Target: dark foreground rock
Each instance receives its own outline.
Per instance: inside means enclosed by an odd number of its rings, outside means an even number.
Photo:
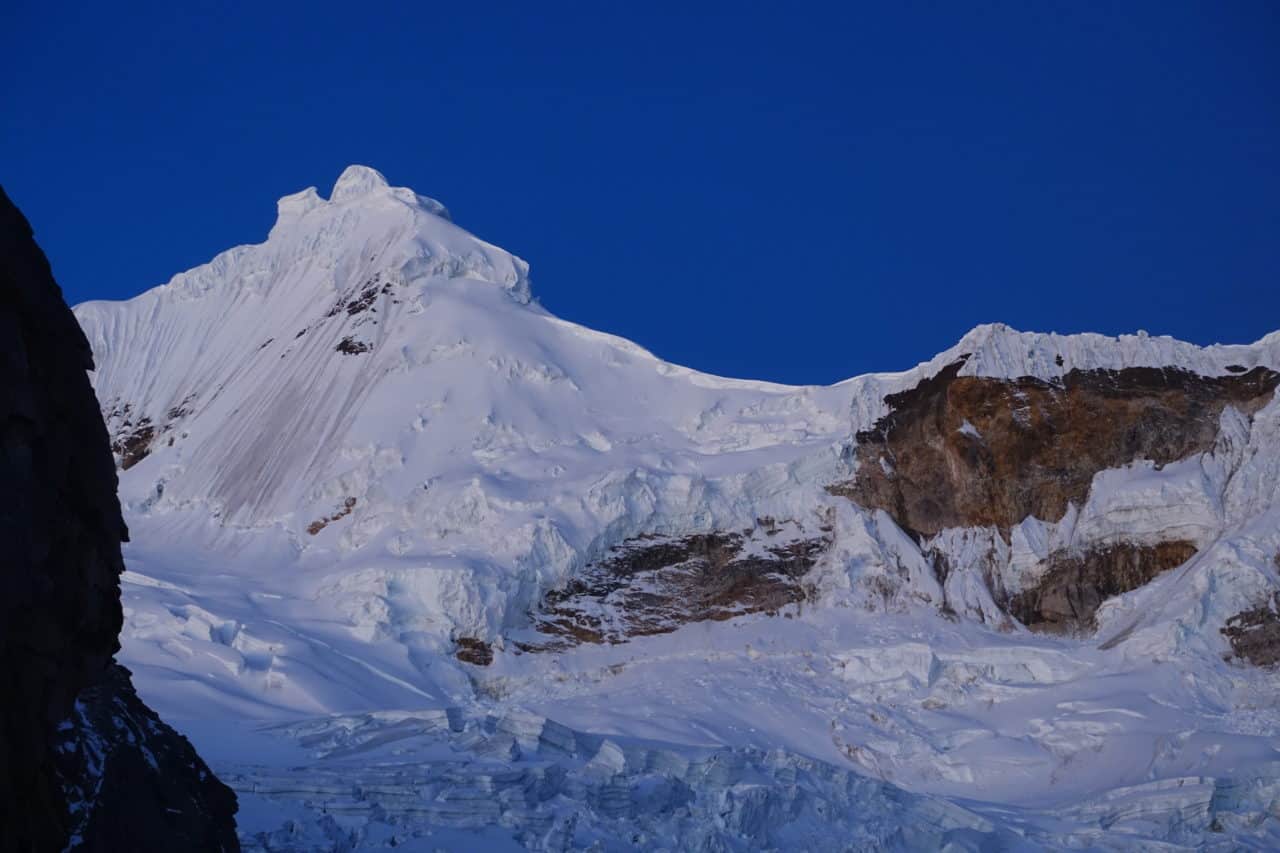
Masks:
[[[134,850],[237,850],[231,818],[237,808],[235,794],[215,778],[186,739],[164,724],[136,695],[127,669],[114,663],[99,682],[81,692],[68,719],[58,727],[58,767],[71,817],[71,837],[82,849],[107,852],[126,848]]]
[[[24,217],[0,190],[0,485],[0,536],[6,554],[0,568],[0,693],[0,850],[236,850],[234,793],[217,781],[184,738],[165,725],[134,694],[127,672],[113,662],[122,621],[118,579],[123,566],[119,544],[127,537],[116,494],[115,466],[104,423],[85,371],[92,367],[90,348],[62,295]]]

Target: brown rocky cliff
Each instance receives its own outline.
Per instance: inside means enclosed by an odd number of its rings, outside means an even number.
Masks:
[[[908,532],[929,537],[948,527],[997,527],[1004,533],[1030,515],[1049,522],[1061,519],[1070,503],[1083,504],[1095,473],[1145,459],[1162,465],[1213,449],[1222,412],[1230,404],[1250,415],[1268,401],[1280,382],[1280,374],[1262,367],[1237,375],[1206,377],[1176,368],[1071,371],[1055,382],[1028,376],[1013,380],[959,375],[963,358],[912,389],[885,397],[891,411],[872,428],[857,435],[858,469],[855,480],[830,487],[833,493],[846,496],[866,507],[886,510]]]
[[[911,389],[885,397],[889,412],[870,429],[857,434],[855,479],[828,487],[833,494],[846,496],[864,507],[885,510],[903,529],[922,541],[948,528],[995,528],[1008,541],[1009,530],[1029,516],[1054,523],[1064,517],[1070,504],[1083,505],[1095,474],[1143,459],[1163,465],[1213,449],[1223,410],[1230,405],[1250,415],[1270,400],[1280,382],[1280,374],[1262,367],[1221,376],[1203,376],[1177,368],[1128,368],[1117,370],[1073,370],[1053,381],[1032,377],[1005,379],[959,375],[966,359],[962,358]],[[1092,630],[1097,609],[1104,599],[1136,588],[1196,555],[1195,543],[1173,539],[1155,543],[1119,543],[1049,556],[1044,575],[1036,586],[1007,599],[999,588],[990,590],[998,602],[1026,625],[1041,630]]]
[[[556,643],[525,645],[525,650],[548,650],[578,643],[620,643],[639,636],[668,633],[692,622],[725,620],[749,613],[777,613],[784,607],[806,600],[806,589],[801,581],[831,544],[825,529],[819,535],[781,536],[774,518],[763,518],[747,530],[693,534],[681,537],[643,536],[623,541],[560,588],[547,591],[532,616],[537,631],[560,639]],[[472,649],[460,642],[461,652],[473,655]]]
[[[185,739],[163,724],[135,695],[127,671],[113,663],[122,621],[118,578],[123,568],[119,543],[127,537],[116,494],[116,474],[105,427],[85,371],[92,367],[90,348],[60,291],[24,217],[0,189],[0,484],[0,533],[6,548],[0,571],[0,677],[4,698],[0,716],[0,849],[44,851],[70,847],[92,850],[238,850],[234,827],[235,797],[208,769]]]

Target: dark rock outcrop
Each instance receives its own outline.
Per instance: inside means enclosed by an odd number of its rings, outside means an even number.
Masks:
[[[0,610],[0,802],[0,849],[41,851],[73,848],[91,850],[236,850],[234,794],[214,778],[186,740],[164,724],[136,697],[126,671],[113,662],[122,621],[118,578],[123,567],[119,543],[127,537],[116,494],[116,473],[106,429],[85,371],[93,366],[90,348],[62,295],[24,217],[0,190],[0,483],[0,537],[5,542]]]
[[[1007,604],[1008,612],[1031,629],[1058,632],[1094,629],[1096,611],[1106,599],[1141,587],[1163,572],[1181,565],[1198,552],[1193,542],[1174,540],[1151,545],[1121,543],[1089,550],[1082,553],[1059,553],[1050,556],[1047,571],[1036,586],[1018,593]]]
[[[339,521],[349,515],[353,510],[357,503],[357,498],[350,496],[345,499],[342,506],[332,514],[323,518],[314,521],[308,525],[307,530],[308,534],[314,536],[318,534],[331,523]]]
[[[146,458],[161,441],[167,438],[167,445],[172,446],[177,438],[181,420],[191,413],[196,394],[189,394],[180,404],[170,408],[163,419],[157,424],[151,416],[135,414],[132,404],[115,401],[111,404],[104,404],[102,411],[111,441],[111,449],[118,459],[120,470],[128,470]]]
[[[114,663],[101,680],[79,693],[72,715],[58,727],[58,767],[71,817],[71,839],[80,839],[80,850],[188,850],[221,851],[238,849],[232,818],[237,806],[235,794],[213,776],[188,741],[170,728],[135,695],[128,670]]]
[[[1280,592],[1276,592],[1271,601],[1238,613],[1229,619],[1220,632],[1229,640],[1235,656],[1258,666],[1274,666],[1280,663]],[[1276,562],[1280,566],[1280,557]]]
[[[926,537],[950,527],[996,527],[1005,532],[1029,516],[1055,522],[1063,516],[1069,502],[1083,503],[1095,473],[1146,458],[1161,466],[1213,448],[1223,409],[1230,404],[1250,415],[1270,399],[1280,381],[1280,373],[1260,367],[1239,374],[1208,377],[1175,368],[1127,368],[1120,370],[1072,370],[1055,382],[1032,377],[1009,380],[959,375],[963,358],[909,390],[885,397],[890,411],[869,430],[858,433],[856,455],[860,464],[854,480],[829,487],[832,493],[846,496],[866,507],[886,510],[907,532]]]
[[[762,519],[759,528],[742,532],[717,532],[679,537],[641,536],[617,545],[606,558],[594,562],[562,588],[546,593],[533,620],[539,632],[559,638],[554,643],[524,647],[533,651],[579,643],[621,643],[632,637],[672,632],[686,623],[709,620],[720,621],[755,612],[775,613],[788,604],[805,600],[805,591],[800,581],[830,544],[825,536],[770,542],[779,533],[771,519]]]
[[[336,351],[349,355],[356,355],[368,352],[373,348],[367,343],[356,339],[352,336],[347,336],[342,339],[336,347]]]
[[[489,666],[493,661],[493,650],[490,644],[478,638],[470,637],[460,637],[456,641],[455,657],[460,661],[477,666]]]
[[[142,418],[137,425],[125,424],[129,431],[118,434],[112,442],[112,450],[120,456],[120,464],[121,470],[127,470],[135,465],[148,455],[155,435],[155,430],[149,418]]]

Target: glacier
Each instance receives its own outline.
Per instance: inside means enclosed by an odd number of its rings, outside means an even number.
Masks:
[[[235,248],[127,302],[87,302],[74,309],[95,353],[93,382],[121,459],[120,495],[133,541],[125,549],[123,660],[146,701],[186,735],[242,799],[241,838],[248,849],[526,849],[1270,849],[1280,845],[1280,676],[1236,661],[1219,627],[1280,589],[1280,400],[1248,415],[1227,406],[1211,451],[1161,467],[1144,460],[1096,473],[1087,500],[1058,519],[1027,518],[1004,536],[993,528],[952,528],[919,543],[888,516],[828,492],[857,471],[850,443],[887,413],[886,396],[908,390],[964,357],[960,376],[1056,379],[1076,369],[1177,368],[1209,377],[1280,365],[1280,331],[1249,345],[1196,346],[1166,337],[1034,334],[988,324],[914,369],[804,387],[716,377],[668,363],[631,342],[559,319],[537,303],[526,262],[462,230],[442,205],[356,165],[343,172],[326,201],[313,187],[282,199],[266,242]],[[822,532],[830,544],[805,576],[802,601],[619,642],[530,651],[531,614],[543,598],[628,541],[758,529],[766,518]],[[1173,537],[1195,542],[1194,559],[1102,604],[1091,636],[1029,632],[1003,611],[992,589],[1018,592],[1042,578],[1051,552]],[[486,667],[458,660],[459,640],[493,649]],[[940,580],[930,554],[945,553],[952,569]]]

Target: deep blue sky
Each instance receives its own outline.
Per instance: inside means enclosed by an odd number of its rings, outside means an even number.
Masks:
[[[1280,3],[732,3],[698,12],[654,4],[308,3],[215,4],[71,4],[10,0],[0,10],[0,181],[31,219],[70,301],[131,296],[235,244],[264,239],[277,197],[314,183],[325,194],[344,165],[363,162],[449,206],[459,224],[531,261],[535,294],[560,316],[634,339],[669,359],[713,372],[794,382],[829,382],[866,370],[904,368],[950,345],[970,326],[991,320],[1036,330],[1168,333],[1198,342],[1251,341],[1280,324]]]

